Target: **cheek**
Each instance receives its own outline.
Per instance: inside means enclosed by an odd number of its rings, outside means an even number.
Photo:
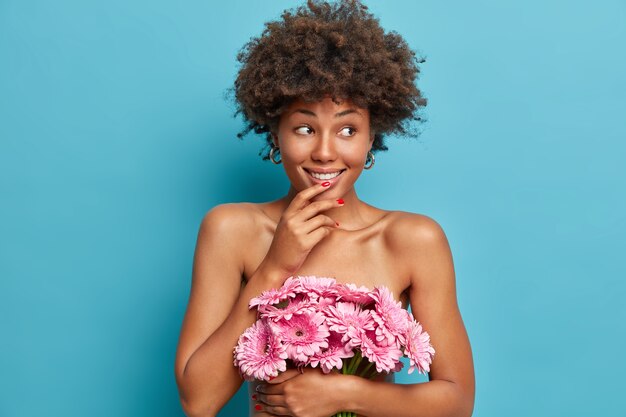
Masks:
[[[363,165],[365,161],[369,147],[369,143],[364,143],[362,144],[349,144],[342,148],[341,151],[342,158],[345,162],[351,166]]]
[[[290,141],[287,145],[285,142],[281,148],[281,152],[283,160],[296,163],[300,162],[305,159],[307,154],[307,150],[302,146],[298,146],[298,144]]]

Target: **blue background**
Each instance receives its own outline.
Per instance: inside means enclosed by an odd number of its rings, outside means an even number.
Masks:
[[[0,8],[0,416],[182,416],[173,371],[177,339],[189,291],[192,259],[197,231],[204,213],[216,204],[235,201],[266,201],[283,196],[289,185],[281,168],[260,160],[261,139],[252,136],[241,142],[235,136],[242,124],[222,95],[235,79],[237,50],[285,8],[298,4],[290,1],[185,2],[165,1],[1,1]],[[626,411],[623,392],[625,338],[626,136],[626,1],[412,1],[368,2],[386,30],[397,30],[425,58],[419,83],[429,101],[428,121],[419,140],[391,138],[389,152],[378,154],[374,170],[364,172],[356,187],[360,198],[378,207],[424,213],[436,219],[446,231],[455,259],[459,302],[473,347],[477,384],[475,416],[623,416]],[[243,415],[246,396],[239,394],[220,415]],[[399,382],[421,381],[403,373]]]

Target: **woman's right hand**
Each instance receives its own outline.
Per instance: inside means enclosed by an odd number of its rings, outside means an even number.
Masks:
[[[320,213],[332,208],[343,206],[343,200],[340,205],[339,200],[331,199],[324,199],[310,203],[312,198],[330,188],[321,184],[316,184],[299,192],[284,211],[278,223],[273,240],[264,261],[267,266],[280,272],[285,279],[292,275],[299,269],[314,246],[339,225],[328,216]]]

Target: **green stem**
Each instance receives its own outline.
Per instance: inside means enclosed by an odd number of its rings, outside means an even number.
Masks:
[[[353,374],[350,372],[359,354],[359,352],[356,353],[351,359],[347,366],[344,366],[345,370],[344,374]],[[345,362],[344,365],[346,365]]]
[[[376,370],[375,368],[372,372],[372,374],[367,378],[371,380],[373,379],[377,376],[379,375],[377,371]]]
[[[349,370],[349,374],[352,375],[356,374],[356,370],[357,370],[363,358],[362,357],[360,353],[361,352],[357,352],[356,356],[355,354],[356,360]]]
[[[365,377],[370,369],[373,365],[374,364],[373,362],[369,362],[365,369],[359,374],[359,376],[364,377]]]

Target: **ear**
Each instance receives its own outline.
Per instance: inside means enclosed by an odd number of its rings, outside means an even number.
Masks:
[[[372,147],[375,139],[375,132],[371,131],[369,141],[370,142],[369,145],[370,146],[368,150],[371,150]]]
[[[275,147],[279,147],[278,137],[276,133],[272,132],[270,132],[272,139],[272,141]]]

